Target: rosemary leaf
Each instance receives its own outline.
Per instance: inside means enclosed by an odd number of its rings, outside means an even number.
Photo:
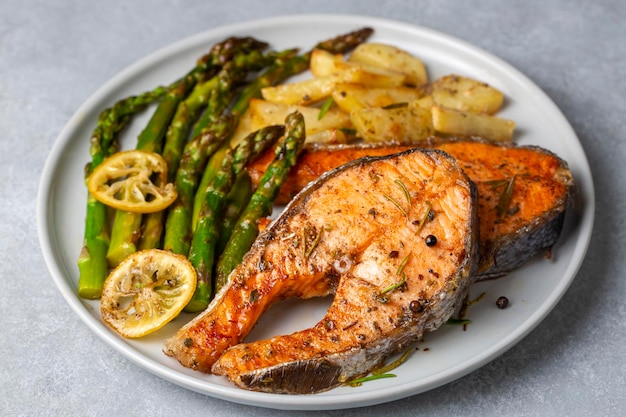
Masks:
[[[401,189],[410,208],[411,202],[410,195],[406,187],[403,182],[397,179],[397,180],[394,181]]]
[[[371,372],[373,376],[374,375],[384,374],[398,367],[408,359],[410,355],[413,351],[413,349],[409,349],[404,353],[396,360],[380,368],[376,369]]]
[[[395,109],[400,108],[407,107],[409,103],[405,102],[399,102],[397,103],[393,103],[386,106],[383,106],[382,109],[387,110]]]
[[[357,134],[357,133],[356,129],[352,128],[348,128],[342,127],[338,129],[340,131],[347,135],[353,136]]]
[[[410,252],[401,262],[397,270],[396,275],[400,275],[402,274],[405,267],[408,262],[408,261],[411,254]]]
[[[497,210],[497,215],[499,220],[502,220],[508,211],[510,206],[515,183],[516,175],[513,176],[500,196],[496,210]]]
[[[392,378],[397,376],[394,374],[384,373],[382,374],[375,375],[371,375],[364,377],[355,379],[348,382],[347,383],[348,385],[353,387],[357,387],[362,385],[362,383],[374,380],[388,378]]]
[[[390,196],[386,195],[384,195],[385,198],[396,206],[401,213],[405,216],[408,216],[408,214],[406,210],[394,199]]]
[[[405,284],[406,280],[406,274],[402,273],[402,280],[398,282],[387,287],[380,292],[379,296],[383,295],[392,291],[400,287]]]
[[[426,209],[417,226],[417,229],[416,234],[419,233],[428,219],[430,213],[432,209],[432,206],[430,202],[426,202]]]
[[[459,319],[449,318],[446,323],[446,324],[453,325],[461,325],[470,324],[471,322],[471,320],[467,319]]]
[[[329,110],[332,106],[334,102],[332,96],[329,96],[324,102],[322,105],[318,114],[318,120],[321,120],[324,116]]]

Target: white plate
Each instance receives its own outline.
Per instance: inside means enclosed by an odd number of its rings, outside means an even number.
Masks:
[[[417,394],[457,379],[489,362],[521,340],[551,311],[573,280],[586,252],[593,226],[594,198],[592,178],[586,157],[573,130],[559,110],[541,90],[521,73],[499,59],[465,42],[431,30],[398,22],[366,17],[335,15],[302,15],[247,22],[208,31],[176,43],[152,54],[123,71],[103,86],[84,103],[59,135],[43,171],[38,198],[38,225],[41,246],[51,274],[62,295],[90,329],[125,356],[158,376],[195,391],[235,402],[281,409],[339,409],[377,404]],[[99,112],[119,99],[172,81],[185,73],[212,44],[232,35],[250,35],[269,42],[276,50],[297,46],[307,51],[315,42],[368,25],[376,30],[372,41],[394,44],[423,58],[432,79],[453,72],[484,80],[503,91],[507,98],[507,104],[501,115],[516,121],[519,128],[518,143],[544,146],[567,160],[580,187],[580,194],[575,207],[567,216],[564,232],[551,260],[537,259],[505,278],[476,285],[472,290],[472,297],[486,291],[486,299],[470,308],[469,317],[473,322],[465,332],[458,326],[446,326],[426,337],[409,361],[396,370],[397,378],[369,382],[358,388],[341,387],[322,394],[289,396],[250,392],[236,388],[224,379],[188,370],[161,352],[162,341],[190,317],[183,316],[155,334],[137,341],[124,340],[109,330],[100,320],[98,302],[79,299],[76,292],[78,276],[76,262],[82,243],[86,196],[82,170],[89,157],[89,138]],[[322,317],[329,300],[283,302],[270,310],[250,337],[260,338],[308,327]],[[134,139],[149,116],[148,112],[137,119],[126,133],[123,148],[134,147]],[[509,308],[499,311],[493,302],[502,294],[512,300]]]

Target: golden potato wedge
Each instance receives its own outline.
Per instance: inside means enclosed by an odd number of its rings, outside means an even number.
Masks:
[[[350,117],[359,137],[368,142],[377,142],[416,143],[426,139],[434,133],[430,109],[423,107],[416,102],[412,102],[402,107],[392,108],[387,109],[381,108],[367,108],[349,113]]]
[[[359,73],[359,69],[355,69],[325,76],[310,79],[297,82],[284,84],[263,88],[261,92],[264,99],[269,102],[296,105],[308,105],[330,96],[336,84],[341,83],[345,83],[358,82],[362,78]]]
[[[470,78],[452,74],[438,79],[433,83],[433,98],[436,104],[449,108],[468,112],[494,114],[499,111],[502,105],[504,97],[500,91],[483,82]]]
[[[297,82],[268,87],[262,89],[262,95],[265,100],[276,103],[303,105],[308,105],[329,97],[338,84],[353,83],[373,87],[398,87],[404,84],[405,76],[401,74],[368,71],[358,66],[353,66],[333,74]]]
[[[265,126],[276,124],[283,124],[287,115],[297,110],[303,115],[305,122],[305,129],[307,138],[321,132],[335,129],[339,130],[352,128],[352,123],[349,115],[342,111],[337,107],[332,107],[324,114],[322,118],[319,118],[320,110],[319,108],[296,105],[290,105],[279,103],[274,103],[259,99],[252,99],[250,103],[251,123],[252,132]]]
[[[435,130],[441,133],[459,136],[479,136],[487,139],[499,141],[511,141],[515,126],[515,121],[484,114],[468,112],[446,108],[435,104],[431,109],[433,126]]]
[[[424,95],[424,90],[420,88],[410,87],[405,86],[384,88],[380,87],[367,87],[362,85],[348,84],[337,84],[332,94],[334,101],[344,111],[349,112],[371,107],[384,107],[396,103],[406,103],[418,100]]]
[[[331,128],[329,129],[320,131],[307,135],[305,142],[308,143],[313,143],[336,144],[347,143],[351,138],[346,133],[343,128]]]
[[[398,87],[405,85],[406,79],[406,75],[387,71],[383,71],[373,68],[366,68],[359,66],[347,70],[354,72],[356,81],[352,83],[370,87],[389,88]]]
[[[430,109],[435,103],[432,95],[426,95],[418,99],[414,104],[416,105],[430,110]]]
[[[421,59],[397,47],[385,44],[375,43],[363,43],[355,48],[348,60],[348,62],[365,64],[398,72],[407,75],[407,83],[414,85],[423,85],[428,83],[428,75],[424,64]]]
[[[310,70],[314,77],[322,77],[334,74],[346,70],[348,66],[345,64],[345,60],[343,54],[333,54],[327,51],[319,49],[312,50],[309,66]]]
[[[361,70],[365,74],[377,76],[373,81],[368,81],[366,77],[358,83],[373,86],[379,86],[383,87],[392,86],[399,86],[406,82],[407,75],[397,71],[393,71],[377,65],[371,65],[365,62],[349,62],[344,59],[343,55],[337,54],[333,54],[316,48],[311,54],[311,58],[309,66],[312,74],[316,77],[324,77],[357,68]],[[379,77],[385,80],[380,82]]]

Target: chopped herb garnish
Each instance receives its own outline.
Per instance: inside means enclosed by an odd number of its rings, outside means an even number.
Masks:
[[[410,208],[411,202],[411,200],[410,195],[406,187],[403,182],[399,180],[395,180],[394,182],[401,188],[405,196],[406,201]]]
[[[486,294],[486,292],[482,292],[480,295],[473,300],[469,301],[467,304],[468,307],[477,303],[483,299]]]
[[[483,183],[491,187],[492,191],[498,188],[506,186],[511,181],[507,179],[497,179],[499,180],[494,180],[484,181]]]
[[[381,175],[374,171],[369,171],[369,175],[370,179],[373,183],[376,183],[379,179]]]
[[[399,102],[397,103],[393,103],[386,106],[383,106],[382,109],[387,110],[395,109],[400,108],[407,107],[409,103],[405,102]]]
[[[498,204],[496,209],[498,218],[500,221],[506,215],[509,209],[512,198],[515,183],[516,175],[513,175],[499,199]]]
[[[259,294],[257,289],[255,289],[251,291],[249,298],[249,303],[251,304],[255,303],[258,299],[259,298]]]
[[[383,299],[387,301],[389,300],[382,296],[402,286],[406,283],[406,275],[403,271],[409,259],[410,253],[402,260],[395,274],[403,278],[398,282],[393,284],[387,287],[380,292],[378,298],[379,302]]]
[[[379,295],[383,295],[392,291],[400,287],[406,283],[406,274],[402,273],[402,280],[398,282],[387,287],[381,291]]]
[[[371,375],[364,377],[355,379],[348,382],[346,384],[352,387],[357,387],[362,385],[362,383],[374,380],[382,379],[387,378],[392,378],[397,376],[395,374],[383,373],[384,374]]]
[[[390,371],[398,367],[408,359],[410,355],[413,351],[413,349],[410,349],[403,353],[401,357],[394,361],[380,368],[376,369],[372,371],[372,375],[376,375],[388,373]]]
[[[432,211],[432,206],[430,202],[426,202],[426,209],[423,215],[420,219],[418,224],[417,225],[417,229],[416,233],[419,233],[430,216]]]
[[[389,201],[393,203],[404,216],[408,216],[408,214],[406,210],[394,199],[391,197],[387,195],[384,195],[385,198]]]
[[[352,128],[346,128],[342,127],[342,128],[337,129],[345,134],[353,136],[357,134],[357,133],[356,129]]]
[[[401,262],[396,272],[396,275],[400,275],[402,274],[405,267],[408,262],[409,258],[411,254],[409,253]]]
[[[411,200],[409,192],[403,182],[397,179],[394,182],[402,191],[408,204],[408,209],[404,209],[397,200],[388,195],[384,195],[384,197],[395,205],[400,211],[404,216],[408,217],[408,210],[410,210]]]
[[[304,246],[304,259],[308,259],[311,254],[318,244],[321,237],[322,231],[324,229],[320,229],[316,234],[314,239],[310,247],[308,247],[306,239],[306,230],[304,231],[303,244],[304,242],[303,248]]]
[[[334,102],[332,96],[329,96],[324,102],[322,105],[318,114],[318,120],[321,120],[324,116],[329,110],[332,106]]]
[[[446,324],[453,325],[466,325],[471,323],[471,320],[467,319],[459,319],[449,318],[446,323]]]

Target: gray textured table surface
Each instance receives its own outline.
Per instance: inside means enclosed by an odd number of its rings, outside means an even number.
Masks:
[[[90,94],[127,65],[172,42],[219,25],[270,16],[301,13],[351,13],[385,17],[433,28],[466,40],[506,60],[530,77],[556,102],[575,129],[592,166],[597,195],[597,219],[589,251],[577,277],[557,307],[523,341],[486,366],[450,384],[410,398],[369,408],[368,415],[570,416],[613,416],[626,414],[626,317],[625,208],[626,149],[624,135],[626,44],[626,7],[624,1],[480,1],[470,2],[440,1],[261,1],[135,1],[3,0],[0,4],[0,274],[3,283],[0,298],[0,415],[156,415],[180,416],[201,415],[227,416],[309,415],[305,412],[284,412],[239,405],[191,392],[150,374],[105,344],[80,321],[57,291],[39,250],[35,217],[35,197],[45,159],[63,125]],[[324,415],[362,415],[364,409],[320,412]]]

